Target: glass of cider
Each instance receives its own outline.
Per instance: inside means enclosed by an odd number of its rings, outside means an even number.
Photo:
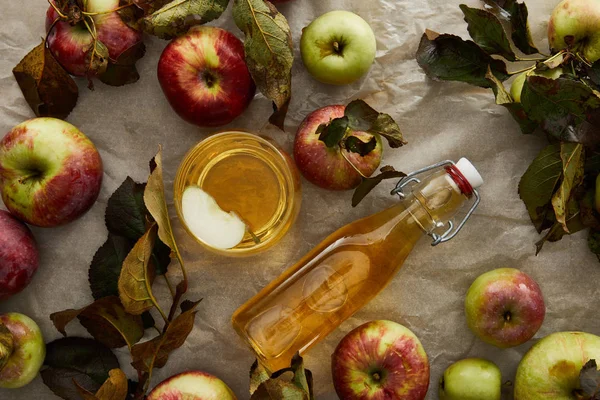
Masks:
[[[272,140],[251,133],[240,131],[227,131],[210,136],[201,141],[187,153],[180,165],[176,175],[174,186],[174,197],[175,207],[179,218],[187,232],[198,242],[209,250],[228,256],[243,256],[255,254],[269,248],[278,242],[294,223],[299,211],[301,202],[301,191],[299,174],[291,157]],[[223,211],[235,213],[246,225],[246,231],[240,243],[231,248],[223,249],[212,246],[193,233],[186,222],[182,208],[183,191],[190,186],[198,187],[212,197]]]

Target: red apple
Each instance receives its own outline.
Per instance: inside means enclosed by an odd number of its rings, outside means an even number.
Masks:
[[[54,56],[67,72],[73,75],[80,76],[87,75],[89,62],[86,58],[86,54],[93,44],[93,37],[82,21],[72,26],[66,21],[58,21],[48,36],[47,43]],[[87,0],[85,12],[100,14],[92,16],[99,40],[107,47],[110,59],[116,61],[121,54],[142,41],[142,32],[136,30],[125,24],[117,12],[108,12],[119,7],[120,0]],[[51,5],[46,12],[46,30],[49,30],[52,24],[60,16]]]
[[[0,316],[0,388],[19,388],[26,385],[36,377],[45,357],[46,349],[44,339],[38,325],[31,319],[23,314],[15,313],[8,313]]]
[[[335,390],[340,398],[346,400],[376,400],[385,399],[420,400],[424,399],[428,389],[430,373],[428,358],[418,338],[407,328],[395,322],[382,320],[377,320],[362,325],[347,334],[338,345],[332,357],[332,371]]]
[[[542,325],[545,315],[545,305],[540,287],[530,276],[516,269],[510,268],[501,268],[486,273],[478,277],[468,290],[465,302],[465,309],[469,328],[482,340],[497,347],[506,348],[523,344],[533,337]]]
[[[32,233],[26,225],[4,210],[0,210],[0,300],[5,299],[19,292],[29,284],[38,267],[39,259],[36,243]]]
[[[193,124],[204,127],[224,125],[232,121],[245,110],[254,96],[256,88],[246,65],[243,43],[231,33],[221,28],[205,26],[193,27],[188,33],[175,39],[164,49],[158,64],[158,80],[167,99],[176,113],[185,120]]]
[[[162,382],[154,388],[148,396],[146,400],[206,400],[210,399],[221,400],[236,400],[236,396],[233,392],[223,381],[216,377],[207,373],[199,371],[189,371],[174,376]]]
[[[45,227],[50,227],[68,223],[83,215],[94,203],[99,195],[103,174],[103,168],[100,156],[94,144],[80,131],[74,126],[64,121],[53,118],[36,118],[21,123],[11,130],[0,142],[0,191],[4,202],[9,211],[18,218],[30,224]]]
[[[365,156],[343,149],[338,145],[329,147],[319,139],[320,135],[316,132],[320,125],[327,124],[334,119],[344,117],[345,105],[333,105],[318,109],[307,116],[298,128],[294,144],[294,158],[299,169],[305,178],[314,184],[323,188],[333,190],[346,190],[354,188],[359,185],[362,179],[361,173],[367,177],[373,174],[377,169],[381,161],[383,149],[380,137],[376,136],[377,143],[375,148]],[[374,137],[370,133],[353,130],[352,135],[357,137],[364,142],[368,142]]]

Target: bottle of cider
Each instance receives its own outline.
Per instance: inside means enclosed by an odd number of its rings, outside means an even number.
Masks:
[[[295,264],[238,309],[231,319],[236,331],[252,348],[263,365],[273,372],[289,366],[295,352],[305,352],[366,304],[388,285],[421,236],[428,235],[433,238],[433,245],[449,240],[460,230],[480,201],[476,188],[484,182],[479,173],[467,159],[463,158],[457,163],[445,161],[411,173],[398,183],[392,194],[398,194],[402,200],[385,210],[342,227],[324,240]],[[473,198],[473,205],[457,228],[451,220],[466,202]],[[404,195],[403,189],[414,181],[409,194]],[[427,172],[428,176],[421,181],[415,176]]]

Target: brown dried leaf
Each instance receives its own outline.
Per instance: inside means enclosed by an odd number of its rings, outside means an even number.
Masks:
[[[75,381],[74,381],[78,391],[85,400],[124,400],[127,398],[128,390],[128,382],[125,373],[120,369],[113,369],[109,371],[109,377],[100,388],[95,395],[83,388]]]
[[[27,102],[38,117],[53,117],[62,119],[66,118],[75,106],[78,98],[78,87],[73,79],[55,59],[50,50],[46,48],[44,41],[29,52],[12,71]]]
[[[119,295],[121,302],[128,313],[138,315],[152,308],[156,303],[151,289],[155,274],[151,266],[150,260],[156,237],[156,224],[153,224],[151,228],[140,238],[124,261],[118,283]]]

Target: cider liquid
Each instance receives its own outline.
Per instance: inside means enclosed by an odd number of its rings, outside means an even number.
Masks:
[[[291,359],[296,352],[304,353],[367,303],[389,284],[419,239],[425,234],[434,230],[440,220],[444,220],[455,213],[466,198],[447,178],[444,172],[437,174],[427,182],[423,182],[421,190],[393,207],[343,227],[328,237],[293,266],[236,311],[232,318],[233,325],[240,336],[248,342],[264,365],[273,372],[289,366]]]
[[[190,152],[180,167],[175,185],[175,201],[176,207],[180,204],[183,191],[189,186],[198,186],[214,198],[220,208],[227,212],[235,212],[246,224],[248,228],[242,242],[232,249],[225,250],[229,253],[238,251],[245,253],[261,250],[274,244],[284,235],[295,220],[300,206],[301,198],[299,178],[291,159],[273,144],[262,138],[252,134],[240,132],[229,132],[215,135],[203,141]]]

